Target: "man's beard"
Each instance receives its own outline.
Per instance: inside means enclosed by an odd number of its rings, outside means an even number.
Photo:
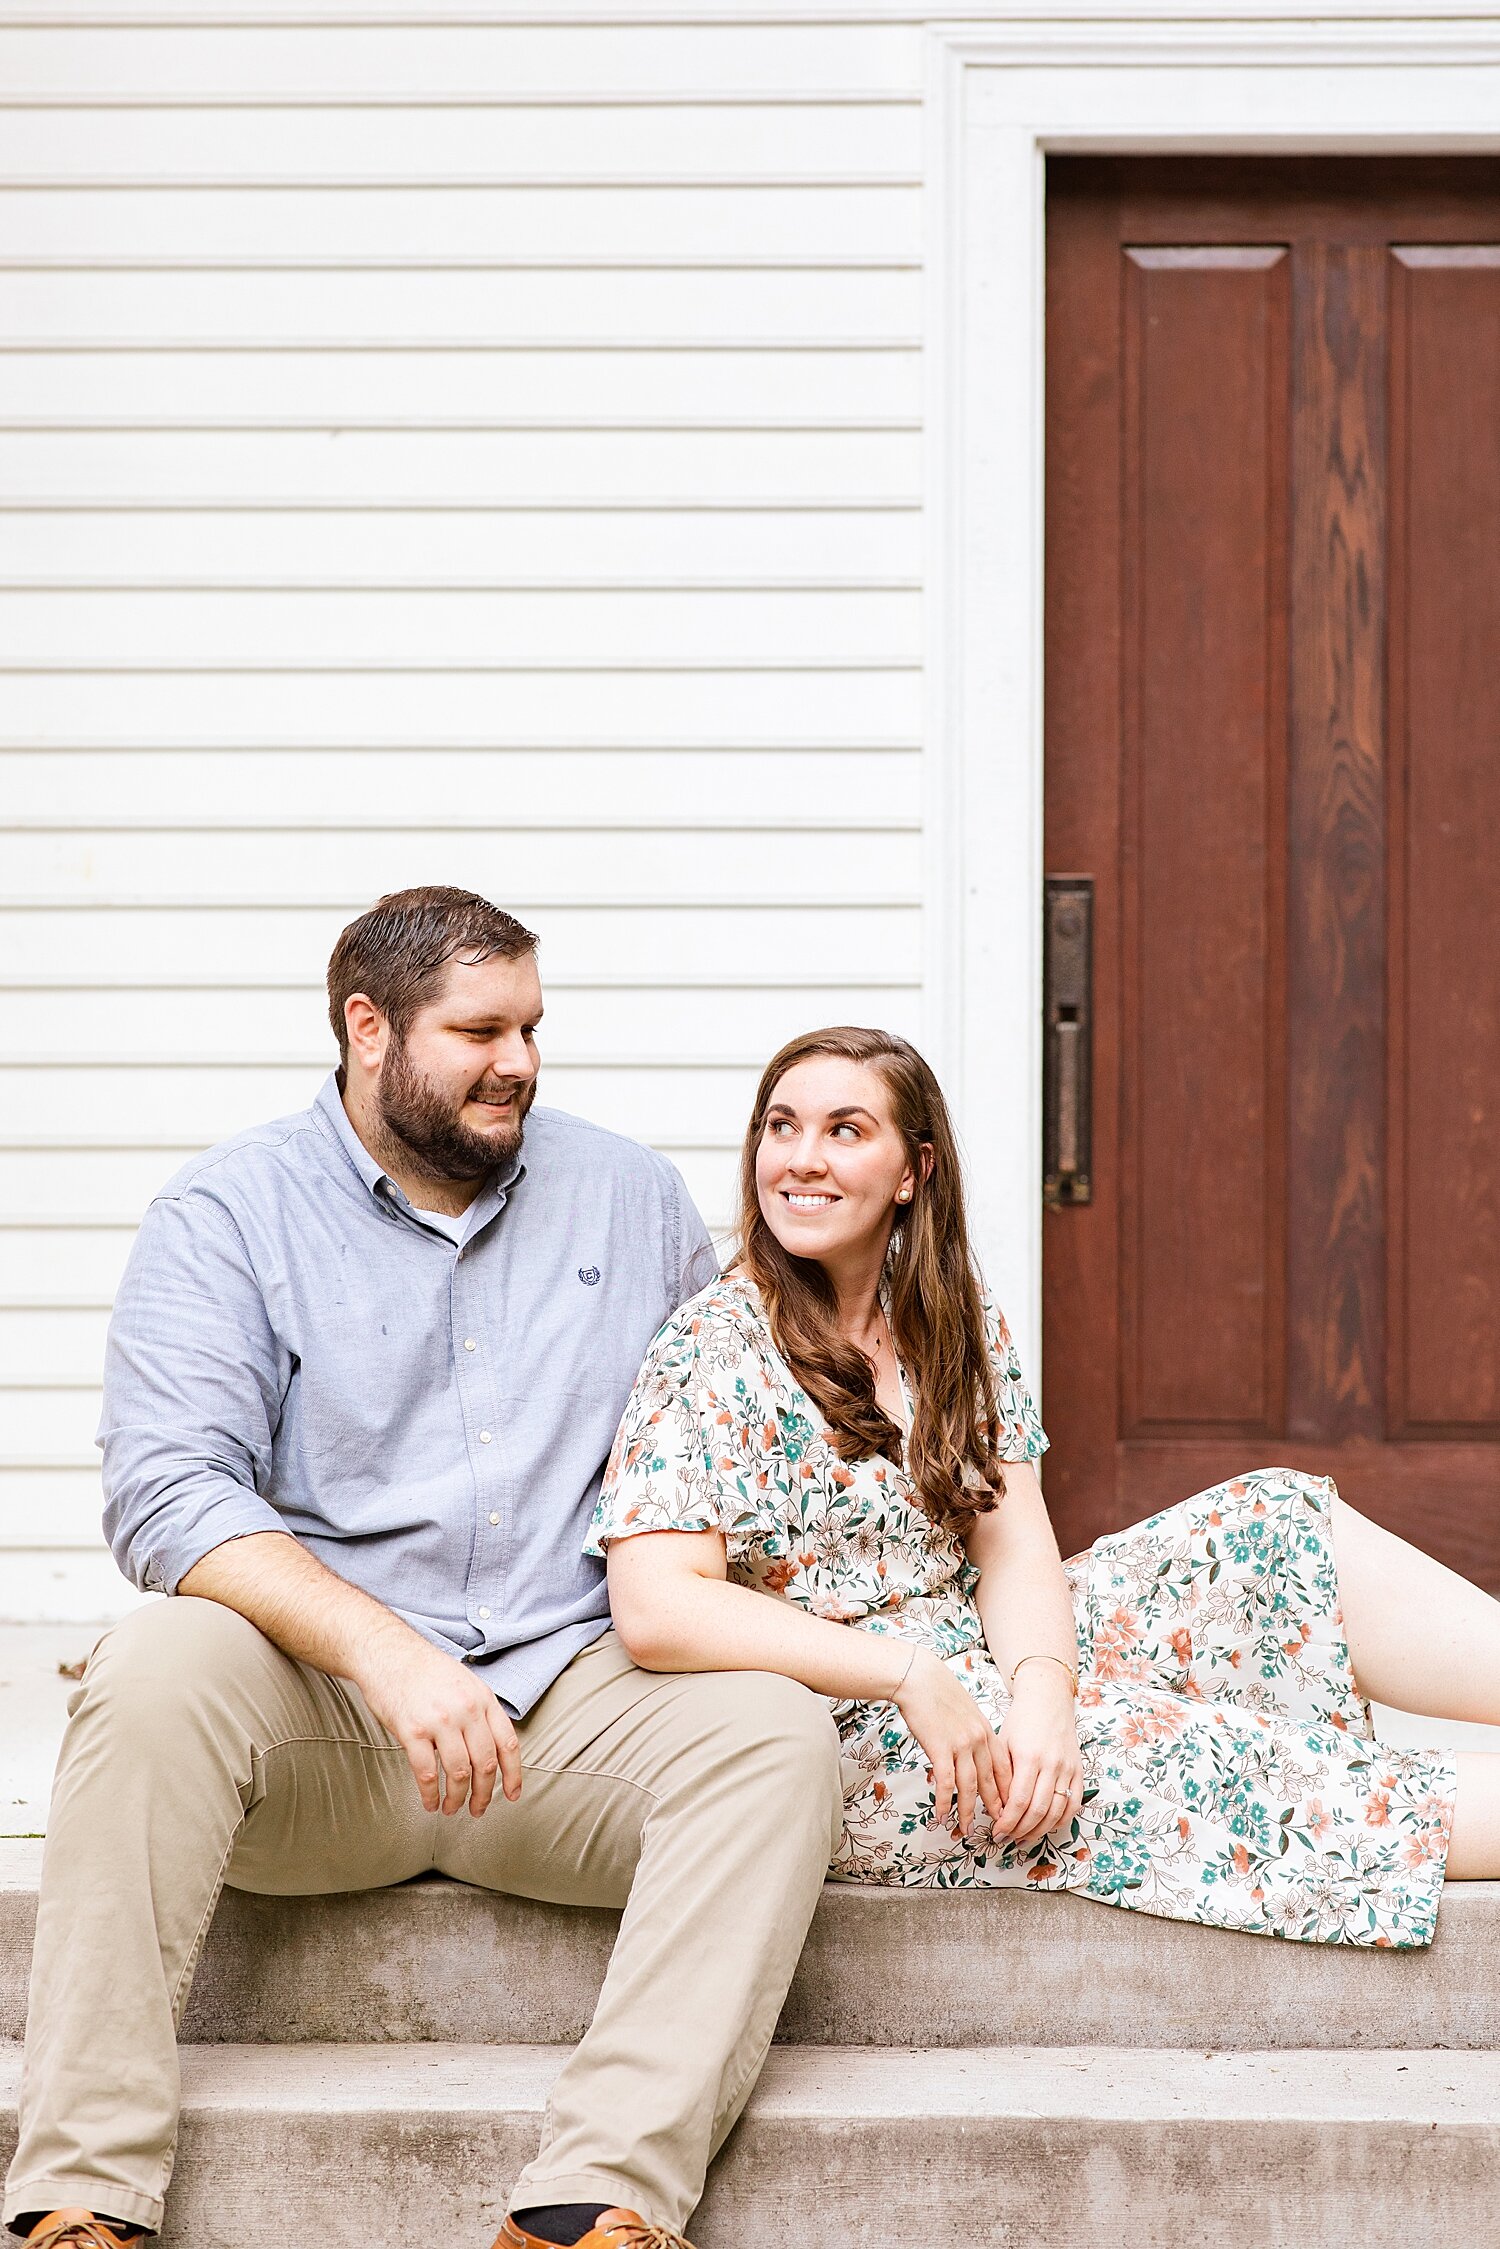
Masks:
[[[393,1042],[385,1055],[376,1091],[376,1107],[381,1129],[432,1177],[461,1182],[476,1180],[520,1153],[525,1117],[535,1096],[535,1081],[524,1087],[512,1081],[478,1080],[466,1097],[487,1098],[510,1089],[517,1113],[514,1123],[503,1132],[479,1133],[464,1125],[449,1096],[413,1068],[403,1042]]]

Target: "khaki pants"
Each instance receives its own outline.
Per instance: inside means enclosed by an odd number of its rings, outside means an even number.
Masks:
[[[651,1674],[635,1668],[611,1633],[580,1655],[519,1727],[524,1785],[515,1805],[498,1796],[482,1819],[424,1812],[404,1754],[352,1686],[292,1660],[229,1608],[191,1596],[146,1607],[112,1630],[92,1654],[61,1753],[43,1869],[17,2152],[7,2183],[3,2217],[79,2203],[154,2229],[161,2221],[180,2104],[176,2029],[222,1884],[261,1894],[323,1894],[393,1885],[429,1870],[517,1896],[627,1909],[591,2028],[555,2083],[539,2155],[513,2189],[512,2208],[547,2202],[620,2202],[669,2227],[684,2224],[700,2196],[707,2162],[737,2117],[760,2070],[841,1825],[836,1737],[826,1706],[793,1682],[763,1673]]]

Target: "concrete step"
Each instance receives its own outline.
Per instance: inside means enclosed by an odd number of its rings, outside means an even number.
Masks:
[[[1367,2249],[1494,2239],[1500,2135],[1500,2056],[1285,2051],[1210,2055],[1176,2050],[995,2048],[947,2051],[777,2049],[743,2120],[714,2168],[693,2236],[701,2249],[888,2249],[908,2239],[944,2249],[1045,2239],[1051,2249],[1149,2242],[1153,2249],[1198,2249],[1210,2235],[1267,2249],[1305,2249],[1310,2240],[1353,2242]],[[275,2249],[293,2238],[329,2249],[367,2249],[370,2241],[441,2241],[483,2249],[494,2234],[507,2184],[535,2147],[546,2089],[563,2056],[558,2048],[393,2045],[272,2048],[232,2045],[184,2049],[185,2118],[163,2249]],[[10,2153],[18,2056],[0,2047],[0,2158]]]
[[[903,1892],[828,1886],[778,2031],[787,2044],[959,2048],[989,2044],[1241,2048],[1500,2048],[1500,1884],[1452,1884],[1445,1893],[1436,1944],[1422,1952],[1382,1952],[1254,1938],[1187,1926],[1071,1898],[1008,1892]],[[588,2024],[616,1930],[616,1915],[495,1896],[440,1879],[389,1890],[316,1899],[264,1899],[226,1891],[210,1935],[183,2031],[189,2041],[259,2043],[446,2041],[542,2045],[575,2042]],[[21,2036],[41,1844],[0,1843],[0,2038]]]

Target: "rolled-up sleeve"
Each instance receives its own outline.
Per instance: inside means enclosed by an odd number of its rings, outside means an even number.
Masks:
[[[155,1202],[145,1217],[118,1292],[107,1343],[102,1416],[97,1440],[103,1452],[104,1530],[120,1570],[142,1589],[174,1592],[183,1576],[210,1550],[234,1538],[287,1527],[259,1490],[270,1472],[272,1443],[292,1369],[291,1355],[275,1336],[246,1246],[231,1218],[209,1196],[191,1195]]]

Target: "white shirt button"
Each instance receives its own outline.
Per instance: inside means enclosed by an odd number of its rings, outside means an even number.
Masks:
[[[465,1351],[472,1353],[477,1347],[476,1339],[472,1338],[465,1338],[463,1342],[463,1347]]]
[[[489,1523],[493,1526],[498,1526],[500,1520],[500,1516],[498,1512],[491,1512],[489,1516]]]
[[[482,1429],[479,1433],[479,1441],[486,1444],[492,1441],[491,1432],[486,1429]]]
[[[490,1616],[490,1610],[488,1606],[481,1606],[478,1610],[478,1615],[481,1620],[487,1620]]]

